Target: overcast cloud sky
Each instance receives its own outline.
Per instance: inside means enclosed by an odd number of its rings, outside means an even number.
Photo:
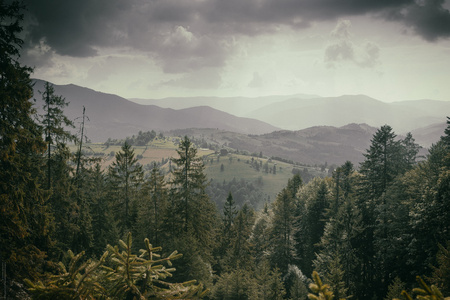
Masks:
[[[425,98],[450,101],[450,2],[442,0],[175,0],[79,0],[75,1],[25,0],[28,9],[25,20],[25,45],[22,55],[23,62],[35,68],[33,77],[61,84],[71,83],[129,98],[159,98],[177,96],[258,96],[302,93],[324,96],[337,96],[345,94],[364,94],[386,102]]]

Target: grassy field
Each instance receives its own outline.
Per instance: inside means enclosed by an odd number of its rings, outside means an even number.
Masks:
[[[212,150],[199,148],[197,152],[199,157],[203,157],[205,164],[205,171],[208,179],[219,182],[243,179],[254,183],[261,188],[263,193],[273,201],[282,188],[286,186],[288,179],[293,176],[292,171],[294,165],[287,163],[273,160],[263,157],[254,157],[247,155],[232,153],[222,156]],[[144,146],[132,146],[140,164],[145,165],[156,162],[167,161],[160,169],[168,173],[169,167],[168,159],[178,157],[177,152],[179,138],[175,137],[165,137],[156,139]],[[115,159],[115,154],[121,150],[121,145],[111,145],[107,146],[102,144],[87,143],[83,145],[83,150],[86,155],[101,158],[102,168],[106,169]],[[276,173],[270,172],[266,172],[262,167],[258,172],[251,164],[252,159],[262,166],[267,164],[269,168],[276,167]],[[317,176],[323,176],[318,168],[308,167],[301,168],[307,168],[309,172]],[[73,153],[78,149],[73,144],[70,148]],[[220,169],[223,163],[223,170]]]
[[[205,164],[207,177],[219,181],[230,181],[234,178],[237,180],[244,179],[258,184],[263,189],[263,193],[269,196],[272,201],[276,196],[287,183],[288,179],[292,177],[292,165],[281,162],[273,162],[265,158],[253,158],[264,165],[267,161],[269,168],[276,165],[276,174],[270,173],[266,173],[262,168],[259,172],[250,166],[251,157],[237,154],[229,154],[226,156],[210,155],[208,160]],[[222,163],[224,167],[222,172],[221,167]],[[213,159],[211,164],[211,158]]]

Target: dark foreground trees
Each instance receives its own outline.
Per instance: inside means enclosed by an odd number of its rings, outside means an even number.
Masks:
[[[84,260],[84,252],[75,255],[69,250],[68,255],[68,261],[67,265],[61,262],[58,266],[58,273],[49,277],[45,277],[43,281],[34,282],[26,280],[34,299],[162,299],[201,299],[209,292],[200,284],[196,284],[195,280],[190,282],[174,283],[166,281],[176,269],[172,267],[172,261],[182,256],[175,251],[165,258],[161,258],[157,252],[161,251],[161,247],[153,247],[146,238],[144,242],[145,248],[140,250],[140,255],[132,254],[132,240],[131,233],[128,233],[126,241],[119,240],[119,245],[115,246],[108,245],[106,250],[98,260]]]
[[[73,157],[62,142],[55,140],[65,134],[58,131],[49,132],[57,127],[48,113],[46,121],[37,125],[32,102],[31,70],[16,62],[22,41],[16,37],[20,31],[20,6],[17,1],[0,2],[0,221],[0,252],[4,273],[1,290],[28,276],[34,297],[53,298],[57,296],[118,298],[147,297],[197,297],[201,289],[175,284],[195,279],[212,289],[211,299],[305,299],[309,276],[314,268],[328,282],[330,291],[336,296],[358,299],[381,299],[397,290],[399,286],[413,287],[415,274],[422,274],[444,291],[448,291],[447,277],[449,273],[448,246],[450,235],[450,122],[440,141],[433,145],[424,161],[415,163],[417,148],[411,135],[399,140],[390,126],[383,126],[376,133],[359,169],[347,163],[336,169],[332,178],[318,178],[303,186],[299,175],[294,176],[273,202],[257,212],[249,205],[253,200],[247,199],[234,203],[232,194],[222,200],[227,205],[222,223],[214,205],[205,192],[207,182],[202,161],[197,157],[195,145],[186,137],[181,140],[177,157],[172,160],[173,171],[166,179],[155,167],[147,178],[142,171],[129,144],[124,146],[106,175],[99,165],[82,158],[80,176],[75,177]],[[124,237],[128,231],[163,246],[162,261],[168,261],[175,257],[171,252],[178,250],[186,255],[177,259],[177,272],[173,272],[158,259],[148,240],[139,247],[132,246],[131,237]],[[117,247],[104,248],[121,237],[124,241]],[[85,251],[86,255],[71,255],[69,249],[79,252]],[[145,248],[140,256],[134,254],[138,248]],[[324,286],[316,283],[319,293]],[[55,263],[62,260],[67,262],[62,265]]]
[[[18,36],[21,30],[20,22],[23,18],[21,5],[19,1],[6,2],[0,0],[0,150],[0,220],[0,260],[6,265],[6,275],[12,277],[30,275],[34,277],[35,273],[31,263],[43,260],[45,254],[39,249],[45,249],[49,243],[49,233],[51,225],[49,210],[46,202],[49,194],[40,186],[40,179],[43,175],[41,170],[44,163],[42,156],[46,149],[42,136],[42,130],[33,118],[35,112],[32,106],[32,87],[30,77],[31,69],[18,63],[19,51],[23,43]]]

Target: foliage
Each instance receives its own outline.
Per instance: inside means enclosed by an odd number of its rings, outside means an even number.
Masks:
[[[311,300],[333,300],[334,296],[332,292],[330,289],[329,285],[325,284],[323,284],[321,278],[320,280],[319,274],[315,271],[313,271],[312,276],[314,282],[309,284],[309,289],[310,289],[312,293],[308,294],[308,298]]]
[[[395,299],[400,297],[403,290],[405,290],[405,285],[401,280],[399,277],[396,277],[390,285],[389,284],[387,296],[383,299],[386,300],[390,300]]]
[[[114,199],[115,198],[117,202],[117,218],[122,221],[120,228],[122,233],[130,229],[133,222],[133,211],[138,190],[143,182],[143,178],[144,174],[141,166],[137,161],[134,151],[129,144],[125,143],[120,152],[116,153],[115,160],[109,168],[108,171],[108,175],[113,185],[113,189],[116,191]]]
[[[131,233],[128,233],[126,242],[119,240],[119,245],[115,247],[108,245],[107,249],[99,260],[90,259],[83,262],[84,251],[75,256],[70,250],[68,256],[70,260],[67,266],[59,262],[60,274],[44,277],[43,281],[34,282],[26,280],[34,299],[169,299],[195,299],[202,298],[209,292],[200,285],[196,285],[195,281],[179,283],[170,283],[165,280],[176,270],[170,267],[172,261],[182,256],[175,251],[167,257],[162,258],[156,252],[162,251],[160,247],[153,247],[146,238],[145,243],[145,249],[140,249],[140,256],[132,254],[132,242]],[[163,265],[167,264],[169,268]]]
[[[444,294],[450,294],[450,242],[447,242],[447,248],[439,244],[439,251],[437,255],[437,260],[438,266],[433,269],[432,282],[434,282]]]
[[[42,136],[42,128],[34,121],[35,110],[31,101],[32,95],[32,86],[30,78],[31,69],[18,63],[20,49],[23,43],[19,36],[22,30],[20,23],[23,19],[23,7],[21,1],[0,1],[0,172],[0,217],[2,221],[0,225],[0,259],[6,263],[7,275],[13,278],[36,275],[35,266],[40,264],[45,256],[42,250],[50,246],[51,242],[52,219],[51,212],[47,204],[48,194],[40,185],[40,180],[43,176],[42,168],[45,163],[42,156],[46,148]]]
[[[450,299],[450,297],[444,297],[440,290],[435,286],[434,285],[430,286],[427,285],[420,276],[417,276],[416,279],[420,286],[420,288],[414,288],[412,293],[416,294],[416,298],[414,299],[421,300],[446,300]],[[412,300],[413,298],[405,291],[403,291],[402,294],[407,300]],[[399,299],[395,299],[393,300],[397,300]]]

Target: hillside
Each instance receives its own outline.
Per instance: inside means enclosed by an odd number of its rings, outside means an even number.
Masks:
[[[281,158],[310,165],[318,165],[326,163],[339,165],[348,160],[357,165],[363,160],[363,154],[369,146],[371,138],[377,129],[364,124],[350,124],[342,127],[322,126],[313,127],[298,131],[276,131],[271,133],[260,135],[246,135],[237,133],[207,129],[199,130],[194,129],[178,130],[172,131],[170,134],[182,136],[185,135],[198,140],[207,144],[212,144],[257,154],[261,152],[264,156]]]
[[[408,101],[392,103],[386,103],[369,97],[364,95],[345,95],[347,96],[308,99],[294,98],[275,104],[271,104],[247,114],[247,116],[253,118],[261,120],[282,128],[293,130],[315,126],[325,125],[330,126],[343,126],[350,123],[365,123],[374,127],[379,127],[387,123],[394,128],[396,132],[403,134],[407,132],[439,122],[445,122],[446,115],[450,110],[450,101],[419,100],[415,101]]]
[[[221,190],[220,187],[228,183],[237,203],[241,205],[247,200],[254,208],[261,209],[266,201],[273,201],[278,193],[293,175],[292,170],[296,168],[302,171],[302,176],[305,183],[315,176],[326,176],[327,172],[318,167],[299,166],[288,162],[283,162],[264,157],[259,157],[231,152],[221,156],[219,151],[202,148],[197,145],[197,155],[203,158],[205,165],[205,172],[211,184],[208,188],[208,192],[218,207],[222,207],[229,190]],[[169,159],[177,157],[177,152],[179,137],[157,137],[146,145],[140,146],[132,146],[139,163],[144,166],[144,170],[148,171],[154,163],[158,164],[163,173],[168,176],[171,166]],[[86,143],[83,148],[84,155],[101,159],[102,168],[105,169],[115,161],[115,154],[121,151],[121,146],[96,143]],[[71,153],[77,150],[75,145],[70,145]],[[263,167],[255,169],[256,164]],[[254,191],[253,195],[248,195],[250,191]],[[272,171],[275,165],[276,173]],[[269,169],[265,170],[265,164]],[[242,188],[243,184],[248,188]],[[248,185],[254,187],[249,189]]]
[[[296,95],[278,95],[252,98],[248,97],[184,97],[186,98],[177,97],[158,99],[142,99],[136,98],[128,99],[139,104],[148,105],[156,105],[164,108],[181,109],[199,106],[208,106],[234,115],[244,117],[256,109],[261,108],[268,105],[282,102],[293,97],[300,99],[309,99],[319,97],[311,95],[300,94]]]
[[[54,85],[56,95],[64,96],[70,104],[65,110],[65,114],[72,120],[81,117],[83,105],[86,109],[86,113],[90,120],[86,124],[86,131],[89,139],[102,142],[109,138],[124,138],[140,131],[153,130],[157,131],[170,130],[181,128],[214,128],[248,134],[259,134],[271,132],[278,128],[261,121],[239,117],[205,106],[178,110],[163,108],[153,105],[140,105],[115,95],[103,93],[74,85]],[[39,91],[44,91],[44,82],[37,79],[34,88],[38,107],[42,103]]]

